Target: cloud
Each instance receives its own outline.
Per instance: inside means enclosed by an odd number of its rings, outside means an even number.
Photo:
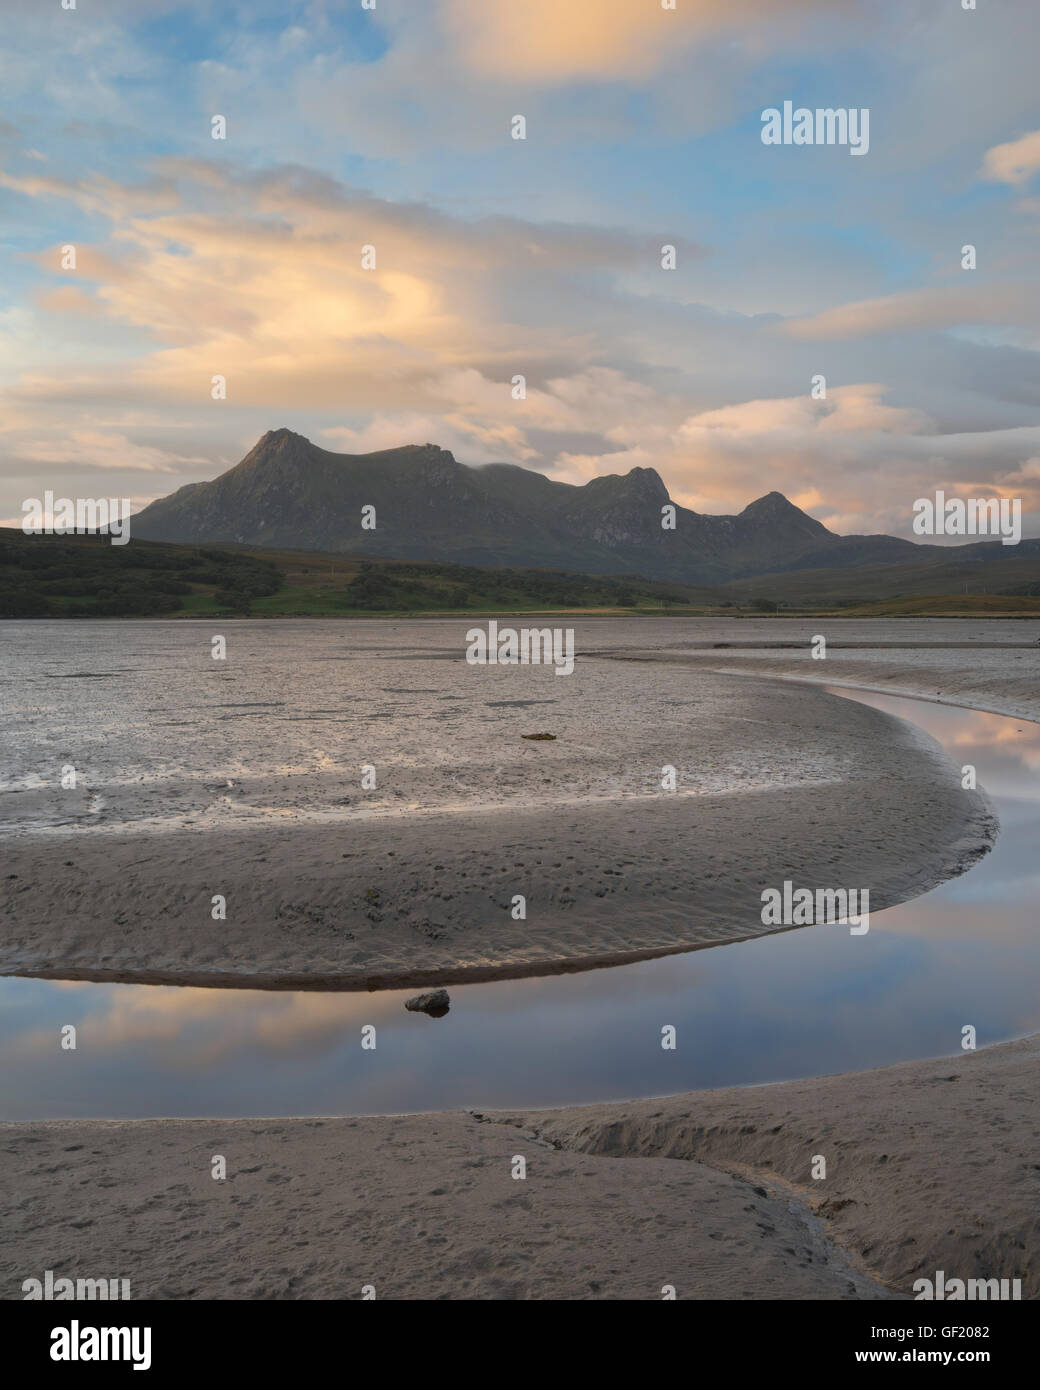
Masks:
[[[720,493],[731,497],[734,490],[751,501],[759,461],[767,456],[775,473],[784,479],[784,490],[800,505],[816,509],[823,494],[830,509],[840,508],[852,516],[860,514],[869,495],[868,477],[885,457],[907,454],[909,440],[930,432],[933,423],[920,411],[890,406],[883,402],[884,386],[867,383],[829,389],[826,401],[813,401],[808,393],[794,397],[752,400],[687,417],[675,432],[674,449],[679,458],[671,469],[678,488],[688,481],[680,499],[697,509],[712,509]],[[711,483],[705,491],[705,479],[725,481]]]
[[[808,396],[756,401],[691,416],[678,429],[674,445],[680,457],[670,467],[679,500],[698,510],[717,510],[718,482],[705,491],[704,479],[724,479],[722,495],[752,496],[762,457],[768,457],[788,496],[837,531],[884,531],[909,536],[913,500],[943,487],[973,496],[992,495],[994,490],[1023,497],[1026,514],[1040,514],[1040,469],[1034,478],[1027,460],[1040,438],[1040,427],[988,433],[983,457],[975,436],[942,434],[923,411],[886,405],[878,383],[828,389],[826,402],[812,401]],[[681,492],[684,475],[690,486]]]
[[[98,318],[103,311],[98,301],[76,285],[68,285],[37,294],[36,301],[41,307],[61,315],[79,314]]]
[[[26,176],[9,175],[0,170],[0,187],[34,198],[49,197],[71,203],[89,213],[100,214],[112,219],[122,216],[141,215],[175,206],[176,194],[172,183],[158,179],[136,185],[123,185],[112,179],[96,174],[79,179],[34,174]]]
[[[134,444],[125,434],[108,430],[74,429],[62,433],[60,437],[27,442],[21,449],[22,458],[29,462],[62,467],[83,467],[87,469],[114,469],[177,474],[187,465],[206,464],[202,456]]]
[[[1031,486],[1035,491],[1040,485],[1040,455],[1025,460],[1017,467],[999,478],[999,482],[1006,488],[1010,488],[1022,485]]]
[[[1016,186],[1020,186],[1029,180],[1040,168],[1040,130],[1028,133],[1015,140],[995,146],[986,152],[983,167],[984,177]]]
[[[1030,282],[1002,282],[997,284],[929,287],[836,306],[805,318],[790,319],[779,325],[777,331],[783,335],[799,338],[836,340],[898,331],[946,329],[971,324],[1036,326],[1040,319],[1040,286]]]
[[[163,181],[144,190],[141,208],[127,215],[135,190],[85,178],[63,187],[54,180],[19,180],[20,191],[47,198],[62,194],[106,211],[114,227],[109,243],[79,247],[77,285],[65,284],[43,295],[43,305],[93,314],[146,331],[158,345],[134,363],[53,378],[37,373],[14,389],[15,400],[119,398],[168,404],[208,399],[212,375],[225,376],[230,400],[257,405],[275,398],[290,406],[382,409],[445,405],[501,409],[516,371],[545,375],[558,351],[580,366],[581,340],[547,346],[541,326],[525,323],[524,292],[549,300],[557,287],[573,297],[581,284],[624,274],[649,258],[644,239],[593,227],[531,224],[514,218],[452,219],[421,204],[392,204],[292,168],[234,177],[213,164],[184,160],[167,164]],[[572,423],[562,402],[547,412],[533,393],[527,418],[562,427]],[[41,268],[57,273],[57,247],[37,257]],[[374,248],[374,269],[362,263],[365,246]]]
[[[825,400],[812,400],[808,394],[786,399],[754,400],[689,417],[680,428],[680,439],[717,440],[722,437],[740,437],[743,441],[765,436],[775,441],[782,437],[803,441],[808,433],[828,436],[875,431],[887,433],[921,433],[931,423],[920,411],[890,407],[882,402],[885,387],[877,383],[831,388]]]
[[[643,81],[664,67],[681,64],[688,49],[699,41],[724,31],[734,35],[737,42],[762,42],[762,26],[781,21],[790,31],[807,12],[821,10],[825,0],[682,0],[670,11],[645,0],[528,0],[521,4],[490,4],[485,0],[448,0],[440,6],[440,22],[467,66],[481,75],[545,83],[615,79]]]
[[[461,412],[419,414],[410,411],[377,415],[361,428],[338,426],[320,430],[321,444],[335,452],[363,453],[398,447],[404,442],[434,442],[464,458],[476,456],[488,461],[525,463],[537,457],[537,451],[527,441],[526,432],[517,425],[489,422],[473,418]]]
[[[101,468],[135,496],[214,475],[240,458],[264,430],[283,423],[333,448],[356,451],[431,440],[469,462],[514,461],[575,482],[638,465],[657,467],[674,494],[703,510],[732,511],[772,487],[867,530],[903,526],[906,480],[997,479],[1028,471],[1040,452],[1035,253],[1001,197],[977,198],[965,231],[962,194],[1008,131],[1027,130],[1035,80],[1015,33],[1029,13],[1013,0],[972,33],[938,15],[921,19],[926,42],[904,50],[905,7],[759,0],[681,0],[672,12],[652,0],[532,0],[525,4],[422,0],[364,12],[346,0],[151,5],[112,0],[88,27],[63,15],[62,43],[45,42],[55,20],[15,6],[0,70],[10,114],[47,163],[13,153],[0,183],[14,231],[6,243],[13,305],[0,311],[0,426],[10,487],[0,509],[14,515],[23,479],[45,473],[57,492]],[[789,93],[813,104],[870,103],[877,114],[870,160],[839,163],[762,150],[756,111]],[[951,114],[959,90],[989,90],[967,140]],[[957,270],[960,243],[969,237],[986,250],[978,280]],[[832,385],[826,405],[811,402],[808,383],[820,371]],[[229,141],[209,140],[210,113],[228,114]],[[508,139],[513,112],[529,115],[529,141]],[[679,246],[679,271],[660,270],[660,245]],[[77,245],[78,270],[60,273],[59,248]],[[211,400],[211,378],[226,376],[228,400]],[[364,244],[376,246],[376,269],[361,267]],[[509,389],[517,373],[528,383],[522,402]],[[934,71],[960,75],[937,92]],[[1023,152],[993,168],[1024,169]]]

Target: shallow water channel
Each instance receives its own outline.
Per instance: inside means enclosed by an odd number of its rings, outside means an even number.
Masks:
[[[969,872],[906,904],[872,914],[868,934],[854,937],[844,925],[820,926],[630,965],[563,976],[452,987],[450,1013],[437,1020],[404,1011],[405,990],[373,994],[232,990],[0,979],[0,1068],[4,1077],[1,1118],[324,1115],[554,1105],[647,1096],[864,1069],[901,1060],[959,1054],[963,1026],[974,1026],[979,1047],[1040,1030],[1040,795],[1040,725],[1016,718],[843,689],[833,690],[920,725],[946,748],[958,765],[972,763],[998,810],[1002,828],[994,850]],[[60,1049],[60,1028],[77,1025],[77,1050]],[[376,1025],[377,1047],[363,1050],[360,1030]],[[675,1050],[660,1046],[666,1024],[678,1030]]]

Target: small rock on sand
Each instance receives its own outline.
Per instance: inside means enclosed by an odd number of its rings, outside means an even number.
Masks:
[[[405,1006],[406,1010],[425,1013],[432,1017],[443,1017],[450,1009],[450,998],[448,992],[443,988],[415,996],[406,1001]]]

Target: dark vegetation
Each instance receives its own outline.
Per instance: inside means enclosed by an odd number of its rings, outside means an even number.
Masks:
[[[0,618],[208,616],[341,616],[395,613],[567,611],[742,615],[763,616],[827,611],[855,616],[1040,615],[1040,542],[1025,542],[1012,553],[1000,547],[971,547],[971,556],[835,571],[791,571],[713,587],[647,579],[639,575],[599,576],[555,569],[478,567],[445,563],[386,560],[315,551],[285,551],[239,545],[183,545],[137,540],[119,547],[103,536],[25,536],[20,530],[0,528]]]
[[[249,554],[237,554],[210,547],[180,547],[134,542],[118,547],[102,536],[26,536],[16,531],[4,530],[0,532],[0,617],[153,617],[184,611],[195,594],[212,594],[215,606],[233,612],[248,612],[254,599],[276,593],[282,585],[282,574],[272,562]]]

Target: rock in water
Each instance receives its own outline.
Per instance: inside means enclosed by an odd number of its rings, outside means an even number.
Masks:
[[[450,1000],[448,992],[444,989],[439,989],[418,995],[406,1001],[405,1006],[406,1010],[417,1012],[423,1012],[432,1017],[443,1017],[450,1009]]]

